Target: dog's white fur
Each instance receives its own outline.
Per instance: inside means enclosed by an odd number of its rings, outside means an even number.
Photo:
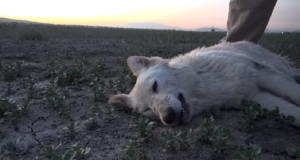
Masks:
[[[212,107],[234,106],[239,105],[243,99],[254,101],[260,104],[262,108],[272,110],[278,107],[281,113],[287,116],[290,115],[296,117],[295,125],[300,127],[300,89],[299,78],[300,72],[292,66],[292,63],[285,58],[269,51],[258,45],[244,41],[232,43],[225,42],[206,48],[198,48],[186,54],[175,57],[171,59],[164,59],[157,57],[132,56],[127,59],[127,63],[132,71],[137,77],[136,83],[129,95],[125,94],[114,95],[109,100],[109,104],[126,106],[131,108],[147,117],[154,119],[158,118],[166,125],[176,125],[180,122],[187,123],[195,116],[205,109]]]

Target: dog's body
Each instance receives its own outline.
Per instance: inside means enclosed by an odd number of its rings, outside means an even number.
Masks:
[[[196,115],[205,109],[212,107],[234,106],[239,105],[243,99],[254,101],[260,104],[262,108],[272,110],[278,107],[281,113],[287,116],[290,115],[296,117],[295,125],[300,127],[300,84],[299,71],[292,67],[292,64],[285,58],[270,52],[260,46],[245,41],[233,43],[221,43],[212,47],[195,49],[189,53],[170,59],[164,59],[157,57],[130,56],[127,61],[129,67],[137,77],[137,82],[129,95],[124,94],[116,95],[110,98],[109,103],[113,105],[120,104],[124,106],[132,108],[136,111],[150,118],[159,118],[166,125],[175,125],[180,122],[187,123]]]

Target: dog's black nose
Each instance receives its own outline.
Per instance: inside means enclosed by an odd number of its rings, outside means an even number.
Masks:
[[[175,122],[176,120],[176,114],[174,110],[172,108],[168,107],[168,108],[165,112],[163,116],[163,121],[168,124],[171,124]]]

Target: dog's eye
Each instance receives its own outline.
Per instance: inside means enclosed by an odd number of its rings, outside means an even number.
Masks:
[[[152,89],[154,93],[157,93],[157,82],[156,80],[153,84]]]

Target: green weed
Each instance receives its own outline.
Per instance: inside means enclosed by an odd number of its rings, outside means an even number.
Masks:
[[[92,83],[91,84],[94,97],[94,101],[105,101],[106,99],[106,93],[105,82],[102,80],[97,79],[99,78],[94,78]]]
[[[169,130],[162,132],[161,137],[162,135],[163,141],[163,147],[162,151],[165,152],[170,151],[174,152],[175,151],[186,150],[189,146],[190,148],[190,135],[192,132],[192,130],[191,129],[187,131],[175,131],[171,129],[167,129]]]
[[[58,111],[60,115],[66,116],[67,108],[65,104],[65,95],[59,92],[56,86],[52,84],[51,84],[47,86],[46,93],[46,99],[48,103],[48,104],[53,110],[57,110]]]
[[[101,110],[99,106],[99,103],[95,103],[91,106],[90,107],[90,114],[89,114],[90,116],[86,122],[89,129],[90,130],[91,130],[97,127],[98,125],[97,126],[97,122],[96,120],[99,115],[100,112],[101,114]]]
[[[212,143],[214,146],[214,151],[218,152],[222,152],[225,148],[226,149],[228,141],[232,138],[232,133],[233,131],[228,128],[224,127],[222,127],[219,125],[215,125],[213,116],[212,116],[208,118],[204,118],[199,130],[200,132],[200,140],[204,140],[206,142]]]
[[[93,66],[92,73],[94,73],[94,76],[98,76],[104,71],[106,66],[105,65],[105,59],[103,58],[99,58],[95,63]]]
[[[278,107],[275,107],[277,108],[273,110],[261,109],[260,103],[259,105],[258,103],[251,101],[245,101],[245,99],[242,103],[243,107],[244,105],[243,115],[245,116],[243,116],[246,120],[248,124],[248,126],[251,130],[254,126],[255,122],[256,122],[262,119],[272,119],[279,122],[285,126],[290,124],[294,122],[295,121],[295,117],[291,116],[286,116],[280,113],[280,111]]]
[[[238,152],[234,154],[233,159],[236,160],[254,160],[260,156],[261,154],[261,148],[257,148],[247,147],[248,148],[241,146],[240,145]]]
[[[294,159],[299,160],[300,160],[300,147],[298,146],[299,147],[294,146],[296,147],[287,147],[286,150],[289,156]]]
[[[49,159],[50,160],[84,160],[87,158],[84,156],[90,152],[90,148],[88,148],[88,147],[84,149],[85,148],[80,147],[76,144],[75,144],[67,151],[63,154],[59,154],[58,152],[58,148],[62,145],[60,144],[57,146],[51,146],[46,148],[44,153],[45,157]]]
[[[31,75],[24,77],[23,83],[27,93],[27,97],[30,101],[33,97],[34,95],[34,79],[32,75]]]
[[[75,138],[76,136],[76,134],[78,127],[76,122],[69,122],[71,123],[67,126],[63,128],[65,129],[63,129],[68,136],[71,140]]]
[[[28,108],[29,102],[27,101],[22,105],[18,105],[12,102],[11,103],[11,99],[7,97],[0,97],[0,123],[5,123],[3,122],[7,121],[10,123],[17,124],[19,117],[26,114],[28,110]]]
[[[53,60],[50,64],[50,67],[51,83],[54,83],[59,85],[60,86],[74,85],[75,84],[77,85],[82,80],[84,73],[84,63],[76,60],[72,62],[74,63],[68,66],[66,65],[59,67],[54,66],[54,62]]]
[[[116,92],[120,93],[124,93],[125,92],[127,87],[126,88],[126,84],[125,81],[126,83],[126,78],[124,74],[122,74],[118,77],[117,78],[116,83],[116,87],[118,91]]]
[[[16,159],[16,155],[17,156],[19,152],[19,147],[18,149],[17,145],[19,142],[19,140],[15,140],[17,141],[10,141],[4,144],[1,148],[0,155],[0,159],[5,159],[3,158],[8,157],[12,159]]]
[[[1,65],[1,71],[3,76],[3,80],[6,81],[12,81],[19,77],[23,76],[22,75],[23,66],[21,65],[24,63],[20,62],[11,63],[7,62],[2,62]]]
[[[145,158],[145,154],[144,156],[142,149],[141,151],[141,145],[139,141],[134,139],[127,141],[127,143],[125,145],[126,150],[125,155],[127,160],[143,160]]]

